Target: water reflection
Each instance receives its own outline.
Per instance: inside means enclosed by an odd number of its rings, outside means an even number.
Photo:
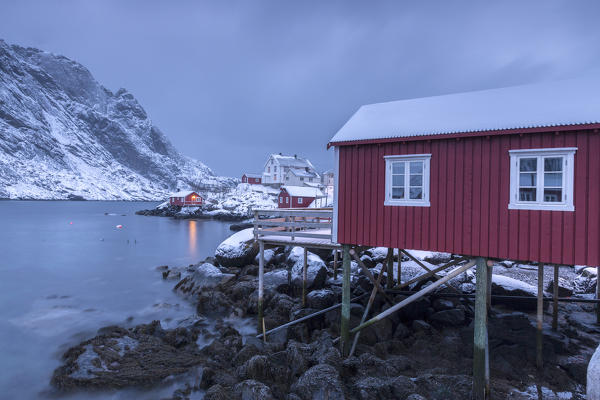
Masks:
[[[192,256],[197,257],[197,221],[193,220],[189,220],[189,252]]]

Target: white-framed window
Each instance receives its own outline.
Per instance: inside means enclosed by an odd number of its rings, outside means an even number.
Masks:
[[[510,171],[511,175],[510,184],[510,196],[509,209],[574,211],[574,155],[578,148],[546,148],[539,149],[509,150],[510,158]]]
[[[302,204],[303,203],[303,199],[304,198],[300,197],[298,199],[298,204]]]
[[[280,197],[279,200],[280,203],[283,203],[283,197]]]
[[[412,155],[403,155],[385,156],[386,167],[385,206],[417,206],[430,207],[429,191],[430,175],[430,164],[431,154],[416,154]]]
[[[284,198],[286,199],[286,204],[290,203],[289,202],[289,197]]]

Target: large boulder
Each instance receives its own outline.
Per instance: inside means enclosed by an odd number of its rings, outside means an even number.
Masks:
[[[263,278],[264,286],[265,290],[273,290],[284,293],[288,291],[289,287],[289,278],[288,271],[284,269],[277,269],[265,273]]]
[[[505,276],[493,274],[492,279],[492,295],[515,296],[522,296],[533,297],[530,299],[500,299],[496,298],[492,299],[492,304],[502,304],[510,308],[523,311],[535,311],[537,307],[537,288],[534,286],[519,280]],[[543,306],[547,308],[548,304],[547,303]]]
[[[327,278],[327,269],[324,261],[316,255],[308,251],[307,258],[307,280],[306,285],[309,290],[322,288]],[[287,259],[287,264],[291,266],[291,271],[292,285],[297,291],[301,291],[302,287],[303,277],[304,253],[304,249],[300,247],[293,247]]]
[[[600,347],[598,347],[592,357],[588,366],[587,375],[587,400],[600,400]]]
[[[270,388],[266,385],[258,381],[249,379],[241,382],[236,385],[234,389],[235,398],[243,400],[270,400],[274,399],[273,395]]]
[[[225,267],[241,267],[253,262],[259,250],[258,244],[254,239],[253,228],[248,228],[234,234],[221,243],[217,248],[215,252],[215,256],[219,264]]]
[[[317,364],[305,372],[291,388],[292,392],[296,393],[304,400],[340,400],[345,399],[341,380],[338,372],[333,366],[326,364]]]
[[[194,272],[177,283],[174,290],[186,296],[196,296],[204,289],[217,287],[216,286],[227,282],[232,279],[235,275],[231,274],[223,273],[220,269],[209,263],[204,263],[199,265]]]

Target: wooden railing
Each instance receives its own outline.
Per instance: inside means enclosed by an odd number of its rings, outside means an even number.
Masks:
[[[314,209],[258,209],[254,210],[254,236],[256,241],[266,236],[281,236],[293,241],[297,238],[305,238],[322,239],[331,241],[332,237],[332,230],[333,208],[316,208]]]

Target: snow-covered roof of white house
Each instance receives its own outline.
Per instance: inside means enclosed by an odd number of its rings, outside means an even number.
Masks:
[[[582,78],[462,93],[404,100],[362,106],[331,139],[330,143],[367,140],[477,132],[600,123],[600,73]]]
[[[295,197],[323,197],[325,196],[320,190],[316,188],[297,186],[291,186],[285,185],[287,186],[282,186],[282,189],[286,190],[290,196]]]
[[[280,166],[285,167],[299,168],[303,168],[307,167],[314,170],[312,163],[307,159],[295,156],[290,156],[278,154],[271,154],[270,158],[271,157],[278,161]]]
[[[303,186],[305,186],[315,188],[319,188],[319,187],[321,184],[317,182],[303,182]]]
[[[244,175],[249,178],[262,178],[262,174],[246,173]]]
[[[170,197],[185,197],[191,194],[195,193],[197,192],[191,191],[181,191],[174,193],[170,194],[169,198]]]
[[[289,172],[299,177],[318,177],[318,174],[315,172],[311,171],[307,171],[304,169],[295,168],[291,168],[290,167]]]

